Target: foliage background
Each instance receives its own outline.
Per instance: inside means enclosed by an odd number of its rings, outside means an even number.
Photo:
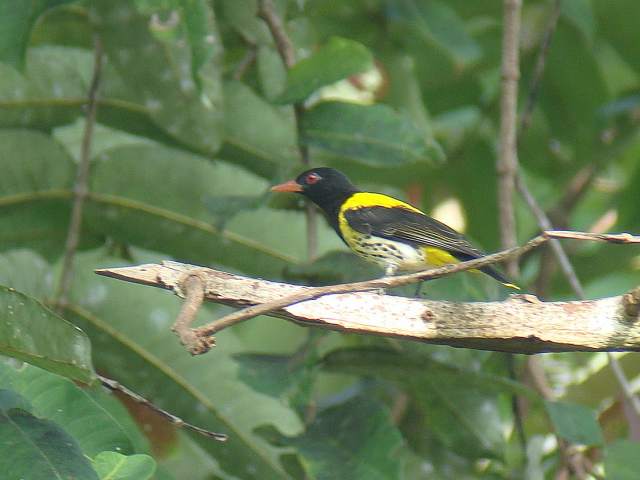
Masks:
[[[12,478],[52,478],[52,467],[63,478],[207,479],[220,478],[443,478],[554,478],[566,465],[557,438],[575,445],[593,467],[588,474],[614,479],[637,479],[640,420],[622,397],[601,353],[559,354],[514,359],[519,382],[511,380],[502,354],[424,345],[313,330],[262,317],[220,333],[215,351],[195,359],[186,354],[169,330],[180,304],[169,294],[95,276],[95,268],[173,259],[276,280],[314,284],[369,278],[379,273],[350,256],[323,221],[319,225],[317,259],[308,263],[305,215],[299,199],[268,195],[268,186],[301,172],[297,138],[310,148],[312,164],[337,166],[362,187],[406,198],[461,228],[487,250],[498,250],[495,159],[497,146],[502,4],[495,0],[433,0],[275,1],[302,64],[287,74],[254,0],[40,0],[28,2],[1,1],[0,6],[0,285],[0,353],[45,369],[10,361],[0,364],[0,446],[13,455],[0,455],[0,467]],[[523,6],[521,106],[526,102],[531,74],[554,7],[561,6],[531,124],[520,139],[519,156],[526,182],[558,226],[582,230],[639,232],[640,75],[639,3],[631,0],[528,1]],[[69,298],[58,316],[54,311],[83,135],[96,37],[103,43],[105,55],[92,148],[89,187]],[[583,243],[566,245],[589,297],[617,295],[640,283],[638,248]],[[130,402],[59,377],[90,383],[96,378],[92,366],[190,422],[231,436],[225,445],[182,432]],[[573,298],[549,254],[539,251],[524,259],[520,284],[548,299]],[[425,296],[454,299],[498,298],[506,294],[485,279],[456,277],[429,284]],[[363,101],[346,77],[371,68],[373,59],[382,75],[382,87]],[[518,235],[522,242],[539,231],[528,209],[517,201]],[[525,452],[514,426],[511,398],[515,392],[524,400]],[[629,353],[619,358],[631,381],[640,374],[638,356]],[[291,104],[314,98],[298,133]],[[547,376],[547,395],[530,377],[531,370]],[[226,308],[209,306],[202,320],[222,315]]]

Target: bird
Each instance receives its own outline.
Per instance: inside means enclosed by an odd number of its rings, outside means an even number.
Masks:
[[[387,277],[400,272],[412,272],[482,257],[487,254],[476,247],[461,234],[447,225],[427,215],[416,207],[388,195],[359,190],[341,171],[326,167],[318,167],[303,172],[295,179],[271,187],[272,192],[293,192],[304,195],[323,211],[328,222],[345,244],[359,256],[382,267]],[[479,269],[509,288],[520,289],[490,264]]]

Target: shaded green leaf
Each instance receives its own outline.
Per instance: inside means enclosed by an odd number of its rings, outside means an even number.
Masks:
[[[84,454],[92,458],[102,451],[109,450],[130,454],[142,449],[146,450],[146,441],[122,405],[111,395],[105,392],[101,387],[81,388],[69,380],[28,365],[19,369],[0,363],[0,383],[12,389],[31,402],[32,407],[29,411],[35,415],[52,421],[61,427],[77,441]]]
[[[634,0],[610,0],[606,2],[592,2],[591,4],[598,20],[598,29],[610,40],[614,47],[627,62],[638,72],[640,72],[640,43],[636,41],[637,25],[635,21],[640,14],[640,4]]]
[[[383,105],[366,106],[339,102],[323,102],[306,113],[303,118],[302,127],[302,141],[313,147],[339,155],[370,166],[396,166],[408,163],[425,161],[438,162],[443,159],[443,154],[438,144],[427,136],[426,132],[419,129],[407,118],[393,111],[390,107]]]
[[[619,440],[607,446],[605,450],[605,458],[604,463],[607,480],[636,480],[640,469],[640,457],[638,453],[640,450],[640,443],[624,440]]]
[[[329,42],[309,57],[298,61],[287,73],[287,78],[283,93],[275,100],[279,103],[294,103],[304,100],[319,88],[372,68],[373,64],[373,57],[366,47],[357,42],[339,37],[332,37]]]
[[[48,309],[38,301],[8,287],[0,286],[0,353],[28,362],[60,375],[87,383],[94,381],[95,377],[91,361],[91,346],[87,337],[82,331]]]
[[[87,206],[87,225],[91,231],[107,235],[125,243],[164,252],[193,263],[206,264],[218,263],[236,268],[248,273],[277,276],[286,264],[297,261],[291,254],[297,250],[292,248],[293,242],[299,244],[298,251],[303,251],[304,238],[293,238],[286,242],[272,231],[273,241],[261,232],[278,221],[275,216],[281,216],[283,222],[302,224],[303,217],[290,221],[296,214],[275,211],[268,217],[260,210],[249,212],[231,219],[226,230],[220,231],[213,226],[212,218],[204,203],[205,197],[243,194],[253,195],[257,191],[266,190],[266,183],[257,177],[230,165],[219,162],[214,165],[202,158],[157,146],[123,146],[104,153],[96,164],[92,178],[90,200]]]
[[[46,11],[57,6],[72,2],[73,0],[37,0],[33,1],[6,1],[0,2],[0,62],[5,62],[14,66],[19,69],[22,69],[24,62],[24,58],[31,31],[39,16]]]
[[[297,142],[295,125],[292,112],[283,112],[268,103],[247,86],[239,82],[232,81],[225,83],[225,126],[226,130],[225,143],[219,155],[223,159],[242,165],[259,174],[271,178],[276,167],[290,165],[298,161],[295,155]]]
[[[545,401],[545,407],[556,430],[559,436],[570,442],[585,445],[601,445],[603,442],[602,432],[596,418],[595,412],[591,409],[582,405],[565,402],[561,402]]]
[[[26,248],[31,247],[47,253],[61,252],[64,244],[70,211],[68,201],[71,197],[70,191],[72,183],[74,168],[73,162],[61,146],[45,135],[37,132],[24,130],[0,130],[0,168],[3,173],[0,177],[0,250],[15,247]]]
[[[375,348],[361,348],[341,348],[332,352],[323,359],[322,366],[330,371],[363,375],[376,375],[398,384],[407,390],[420,407],[427,428],[448,448],[466,456],[477,458],[488,455],[497,456],[504,450],[504,441],[496,393],[516,392],[532,399],[537,398],[530,390],[516,382],[498,376],[470,370],[436,361],[426,356]],[[375,369],[371,370],[371,365],[376,365]]]
[[[237,365],[231,355],[242,351],[243,346],[233,331],[225,332],[218,336],[219,345],[213,353],[216,358],[206,355],[192,358],[178,342],[170,329],[180,307],[175,298],[162,292],[139,286],[134,286],[95,275],[93,269],[108,265],[113,266],[122,262],[90,251],[77,257],[77,273],[72,290],[71,304],[65,313],[85,329],[92,339],[97,365],[108,375],[147,398],[157,405],[200,427],[229,434],[229,441],[224,443],[216,442],[198,435],[192,437],[211,456],[216,460],[224,471],[241,479],[289,478],[277,462],[277,452],[251,432],[257,424],[274,423],[291,435],[300,430],[300,422],[295,413],[280,402],[265,395],[259,394],[237,379]]]
[[[98,476],[82,453],[74,439],[52,421],[37,418],[24,410],[0,411],[0,444],[5,452],[11,452],[11,455],[0,455],[0,469],[7,480],[27,479],[32,480],[70,479],[98,480]]]
[[[127,456],[114,452],[106,451],[97,455],[93,460],[93,465],[98,475],[101,480],[149,480],[155,472],[156,466],[154,459],[148,455],[140,454]]]
[[[402,461],[401,447],[404,443],[399,432],[393,425],[386,409],[376,402],[364,397],[358,397],[337,406],[329,408],[321,412],[301,435],[294,437],[284,436],[272,428],[262,428],[258,431],[273,443],[279,445],[293,447],[301,457],[301,464],[309,478],[315,480],[326,480],[340,478],[357,480],[362,479],[369,480],[399,478]]]
[[[437,0],[424,1],[408,0],[400,0],[399,5],[399,11],[403,16],[404,20],[410,23],[426,41],[435,45],[449,55],[457,65],[464,67],[479,60],[482,53],[480,46],[469,34],[462,19],[457,14],[454,9],[445,3]]]
[[[0,412],[7,412],[13,409],[20,409],[30,413],[32,412],[32,407],[28,400],[15,391],[4,388],[0,388]],[[0,359],[0,368],[4,368],[3,366],[2,359]],[[3,386],[9,386],[4,383],[3,381]]]
[[[110,60],[119,71],[127,86],[140,97],[151,118],[171,136],[200,151],[211,154],[217,151],[223,139],[221,73],[218,64],[215,27],[212,15],[202,0],[185,6],[188,25],[186,39],[181,36],[174,40],[159,41],[149,29],[149,18],[138,13],[133,2],[121,0],[93,2],[95,21],[103,39]],[[205,19],[194,20],[198,12],[207,11]],[[199,77],[193,78],[193,71],[198,68]],[[213,37],[213,42],[208,42],[207,36]],[[203,64],[204,59],[213,59]],[[203,38],[203,30],[208,30]]]

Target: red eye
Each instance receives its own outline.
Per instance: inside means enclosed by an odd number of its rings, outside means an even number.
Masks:
[[[307,175],[305,179],[305,183],[309,185],[312,185],[318,182],[321,178],[317,173],[311,173]]]

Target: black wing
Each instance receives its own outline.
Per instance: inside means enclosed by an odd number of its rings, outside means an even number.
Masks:
[[[351,209],[344,212],[344,216],[349,225],[355,230],[359,232],[419,246],[427,246],[439,248],[449,252],[460,261],[464,261],[482,257],[487,254],[476,248],[461,234],[439,221],[420,213],[401,207],[382,207],[374,206]],[[493,267],[489,266],[480,269],[484,272],[504,283],[510,283],[503,275]]]

